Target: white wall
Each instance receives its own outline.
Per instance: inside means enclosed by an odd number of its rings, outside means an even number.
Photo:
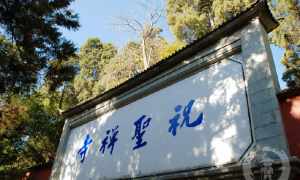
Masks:
[[[111,111],[92,121],[71,130],[63,159],[63,167],[60,175],[60,179],[79,179],[116,178],[126,176],[138,176],[156,173],[173,171],[205,166],[220,165],[236,161],[242,156],[251,143],[251,133],[242,67],[239,63],[223,59],[222,63],[217,63],[202,71],[161,90],[134,102],[117,110]],[[169,125],[169,120],[175,115],[174,108],[177,105],[185,106],[192,99],[196,100],[191,113],[191,122],[198,116],[200,112],[204,112],[204,122],[199,126],[192,128],[183,127],[177,129],[177,135],[173,136],[168,131]],[[134,134],[135,127],[133,122],[138,119],[142,114],[152,118],[143,138],[148,144],[140,149],[133,151],[132,149],[136,141],[131,139]],[[114,152],[110,155],[107,148],[104,156],[99,150],[102,140],[105,136],[106,130],[113,128],[119,124],[119,129],[118,140],[115,145]],[[91,135],[93,142],[90,146],[84,163],[80,163],[80,159],[77,152],[81,147],[87,134]]]

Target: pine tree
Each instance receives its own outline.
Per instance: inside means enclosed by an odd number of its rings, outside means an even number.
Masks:
[[[112,44],[108,43],[103,43],[97,38],[89,38],[86,42],[80,49],[77,61],[80,71],[75,77],[73,86],[75,91],[76,96],[79,101],[83,101],[93,97],[99,94],[104,91],[104,87],[103,87],[101,79],[103,74],[103,69],[115,55],[117,52],[116,48]]]
[[[63,38],[59,28],[64,28],[76,30],[79,26],[77,15],[73,12],[68,7],[73,0],[47,0],[43,1],[21,0],[5,0],[0,2],[0,25],[2,30],[2,34],[5,40],[0,40],[0,56],[7,60],[0,62],[0,87],[2,94],[9,91],[22,92],[29,92],[36,85],[39,78],[44,76],[39,76],[40,73],[46,73],[47,80],[49,80],[51,89],[54,89],[64,81],[63,74],[70,74],[65,78],[70,81],[70,77],[74,72],[71,67],[67,67],[63,65],[63,61],[65,61],[71,56],[73,56],[76,50],[73,43]],[[8,53],[12,51],[7,49],[7,45],[8,41],[13,47],[14,54]],[[53,59],[57,62],[52,63]]]

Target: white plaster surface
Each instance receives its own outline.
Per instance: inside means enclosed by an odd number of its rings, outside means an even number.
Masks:
[[[239,159],[251,143],[251,133],[242,68],[241,64],[224,59],[221,63],[217,63],[204,70],[174,84],[123,107],[106,113],[94,120],[71,130],[67,143],[60,174],[59,179],[63,180],[74,179],[92,179],[117,178],[127,176],[132,177],[156,173],[187,169],[204,166],[221,165],[239,160]],[[204,120],[202,124],[193,128],[184,127],[177,129],[177,135],[175,136],[168,132],[169,125],[169,120],[175,115],[174,108],[177,105],[185,106],[191,99],[195,100],[191,115],[191,122],[202,112],[204,113]],[[132,150],[136,141],[132,139],[135,129],[134,122],[142,115],[153,118],[146,130],[142,140],[147,141],[147,145],[137,150]],[[112,155],[109,154],[109,149],[106,149],[104,156],[99,150],[102,140],[105,136],[106,130],[114,128],[117,124],[119,132],[117,136],[118,140],[115,145],[114,151]],[[80,158],[77,152],[81,147],[87,134],[93,138],[93,142],[89,147],[84,163],[80,163]],[[183,122],[181,117],[179,123]]]

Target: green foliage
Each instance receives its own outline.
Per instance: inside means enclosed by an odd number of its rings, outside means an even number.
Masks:
[[[213,0],[212,7],[213,18],[214,26],[216,27],[225,22],[229,20],[248,7],[255,2],[257,1],[255,0],[230,0],[232,1],[224,0]]]
[[[161,49],[159,49],[159,54],[161,59],[167,58],[168,57],[177,51],[182,48],[187,44],[181,41],[178,40],[172,43],[169,43],[165,44],[165,46]]]
[[[0,2],[0,24],[1,28],[0,41],[0,148],[0,174],[9,171],[15,174],[21,170],[35,165],[53,160],[62,127],[63,122],[59,114],[61,107],[69,107],[71,102],[69,98],[63,99],[64,89],[73,78],[76,72],[76,66],[68,61],[71,57],[75,57],[76,48],[74,47],[73,43],[63,38],[58,28],[77,29],[79,26],[77,15],[68,8],[72,0],[18,1],[7,0]],[[63,85],[62,89],[56,89]]]
[[[230,0],[232,1],[224,0],[178,0],[167,0],[167,15],[168,23],[173,33],[178,40],[187,42],[188,43],[196,39],[201,37],[224,22],[230,19],[237,14],[252,4],[256,0]]]
[[[211,10],[212,0],[167,0],[167,17],[168,23],[173,33],[178,40],[183,41],[189,43],[197,38],[202,36],[212,29],[211,18]]]
[[[24,76],[24,72],[23,72],[21,67],[22,67],[26,66],[26,62],[22,61],[21,60],[20,55],[15,45],[8,41],[4,36],[0,35],[0,60],[1,58],[0,65],[0,93],[5,93],[8,89],[13,90],[11,89],[17,90],[22,89],[22,83],[17,81],[31,81],[29,80],[37,77],[32,77]],[[26,78],[31,78],[29,79]]]
[[[107,90],[112,88],[125,81],[136,74],[142,71],[143,69],[142,51],[139,43],[133,42],[129,42],[125,47],[121,49],[117,55],[112,59],[110,61],[104,68],[103,71],[103,76],[101,80],[104,88]]]
[[[77,98],[79,102],[86,100],[100,94],[100,93],[104,91],[104,87],[102,85],[101,78],[103,74],[103,69],[105,65],[109,63],[110,59],[114,57],[117,52],[116,48],[112,44],[108,43],[103,43],[97,38],[90,38],[81,48],[77,59],[76,60],[80,69],[79,74],[75,76],[74,83],[73,87]]]
[[[4,172],[15,170],[17,172],[34,165],[47,162],[54,159],[56,150],[62,127],[62,121],[59,117],[59,113],[49,106],[45,106],[45,101],[47,101],[49,95],[39,92],[32,95],[29,99],[21,96],[15,95],[8,97],[5,103],[0,107],[0,160],[0,174]]]
[[[287,83],[288,87],[300,86],[300,6],[299,2],[292,0],[276,0],[270,2],[271,8],[272,6],[273,13],[279,21],[280,25],[271,34],[270,38],[272,43],[285,49],[285,52],[281,62],[285,65],[286,69],[285,73],[283,74],[283,78]]]
[[[141,72],[145,70],[145,59],[148,65],[152,65],[169,56],[195,39],[201,37],[249,6],[255,0],[167,0],[167,16],[170,27],[177,40],[170,44],[160,35],[161,29],[153,25],[141,24],[141,28],[139,40],[135,42],[128,42],[119,52],[111,43],[103,43],[97,38],[89,38],[75,56],[75,49],[72,43],[63,39],[57,27],[78,28],[77,16],[67,8],[71,1],[38,1],[8,1],[0,2],[0,24],[6,35],[0,35],[0,88],[2,92],[0,98],[0,174],[5,171],[18,171],[35,165],[53,160],[63,124],[60,113],[68,108],[102,93],[116,86]],[[277,18],[281,18],[279,27],[270,35],[272,42],[286,50],[282,63],[288,68],[283,78],[287,81],[289,86],[300,85],[299,45],[300,41],[299,26],[299,8],[293,0],[286,1],[279,0],[270,2],[273,11]],[[39,78],[44,83],[34,87]],[[18,94],[25,91],[23,95]]]
[[[128,42],[119,52],[115,57],[110,60],[108,64],[104,66],[103,75],[101,82],[105,90],[110,89],[118,85],[139,73],[143,71],[145,67],[143,60],[143,53],[142,42]],[[147,55],[147,58],[150,62],[150,66],[156,63],[162,59],[162,56],[167,54],[168,52],[163,50],[167,49],[168,44],[162,37],[157,34],[146,39],[145,47],[145,51]]]
[[[79,27],[78,18],[68,7],[73,0],[62,0],[30,1],[26,0],[22,1],[7,0],[0,2],[0,25],[6,40],[1,37],[0,43],[0,57],[6,60],[0,62],[0,71],[5,70],[0,75],[0,88],[2,92],[14,91],[15,92],[30,92],[37,82],[39,73],[42,71],[48,73],[45,77],[49,80],[51,89],[54,89],[62,84],[64,80],[60,75],[72,72],[71,67],[58,67],[63,64],[60,61],[65,61],[71,56],[73,56],[76,49],[73,43],[63,38],[61,33],[59,32],[59,28],[76,29]],[[58,61],[57,63],[48,63],[53,60]],[[11,42],[10,46],[7,40]],[[66,80],[70,79],[69,75]]]
[[[201,37],[213,29],[218,27],[221,24],[235,16],[256,1],[257,0],[234,0],[230,1],[226,0],[213,0],[209,1],[193,0],[183,1],[185,0],[167,0],[167,14],[168,22],[173,33],[178,40],[188,42]],[[300,84],[299,58],[300,36],[300,6],[298,1],[292,0],[269,0],[272,12],[279,21],[280,26],[273,31],[270,36],[270,39],[272,43],[285,49],[285,53],[283,58],[281,61],[286,67],[286,71],[284,74],[283,79],[287,82],[288,86],[299,86]]]
[[[294,86],[300,87],[300,54],[299,49],[298,49],[298,53],[294,51],[297,51],[297,49],[295,50],[287,48],[283,57],[282,62],[285,65],[286,69],[286,70],[283,75],[283,80],[285,80],[286,81],[288,86],[291,87],[296,87]],[[300,47],[298,44],[298,48],[299,48]]]
[[[167,43],[164,38],[160,36],[160,34],[162,31],[161,29],[155,26],[151,26],[145,25],[143,29],[141,41],[139,44],[140,44],[141,51],[143,56],[142,57],[144,65],[144,67],[143,69],[145,70],[160,60],[159,54],[158,51]]]

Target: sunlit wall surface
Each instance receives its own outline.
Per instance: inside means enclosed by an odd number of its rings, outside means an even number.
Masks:
[[[220,63],[216,63],[201,71],[191,76],[121,108],[104,114],[96,119],[71,130],[64,155],[60,179],[86,179],[132,177],[147,175],[155,173],[166,172],[216,165],[221,165],[238,161],[250,145],[252,141],[246,91],[242,67],[240,63],[225,58]],[[140,130],[142,142],[147,142],[144,146],[134,149],[138,142],[136,121],[144,115],[144,118],[141,123]],[[83,162],[79,152],[83,146],[88,134],[93,142],[86,143],[85,156]],[[113,134],[112,129],[118,131],[115,136],[112,153],[109,145]],[[107,143],[103,152],[103,143],[108,136]],[[178,115],[177,121],[172,121],[176,115]],[[192,100],[192,105],[186,108]],[[185,117],[189,116],[187,123]]]

